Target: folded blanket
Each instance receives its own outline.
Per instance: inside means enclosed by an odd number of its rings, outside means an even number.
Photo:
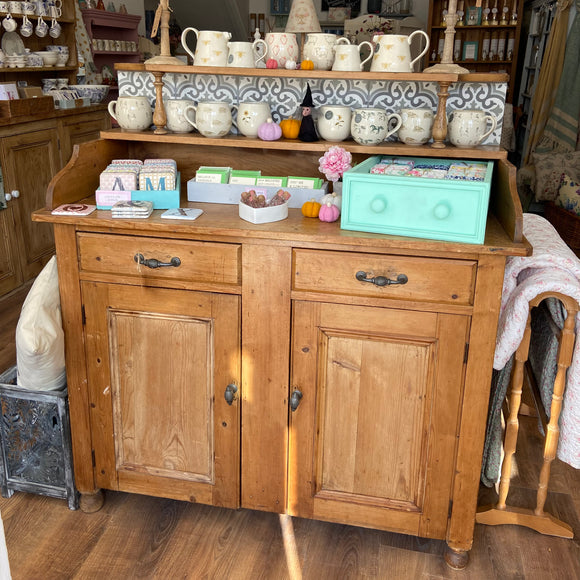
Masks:
[[[524,235],[533,247],[533,255],[529,257],[509,257],[506,264],[494,363],[494,369],[500,371],[508,364],[519,346],[524,334],[529,311],[529,302],[543,292],[559,292],[580,301],[580,261],[560,237],[552,225],[542,217],[534,214],[524,214]],[[560,459],[576,468],[580,468],[580,340],[576,340],[572,363],[568,371],[562,413],[560,417],[560,437],[557,455]],[[494,386],[490,407],[484,462],[498,464],[497,455],[499,451],[491,441],[499,441],[497,433],[501,430],[499,410],[506,395],[508,381],[504,380]],[[576,322],[577,337],[580,328],[580,315]],[[545,412],[550,413],[549,404]],[[491,476],[488,470],[487,479]]]

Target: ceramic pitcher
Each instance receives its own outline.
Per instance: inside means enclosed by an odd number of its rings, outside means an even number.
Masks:
[[[373,45],[368,41],[364,41],[357,45],[347,45],[341,44],[336,46],[335,51],[335,57],[332,69],[334,71],[362,71],[365,65],[373,56]],[[366,58],[361,62],[360,50],[364,46],[368,47],[370,52],[367,58]]]
[[[218,31],[200,31],[193,27],[189,27],[184,30],[181,36],[181,44],[188,54],[192,57],[194,66],[226,66],[228,57],[228,43],[231,38],[231,33]],[[186,42],[187,33],[191,31],[195,33],[197,39],[195,53],[191,51]]]
[[[267,51],[267,45],[265,41],[261,39],[258,39],[253,42],[241,42],[243,41],[229,42],[228,45],[229,53],[227,63],[227,67],[233,67],[254,68],[266,57]],[[263,47],[261,56],[260,54],[259,46]]]
[[[279,67],[285,67],[287,61],[299,61],[299,48],[297,42],[295,33],[282,33],[270,32],[272,33],[267,33],[265,39],[268,47],[266,59],[275,59],[278,63]]]
[[[327,33],[309,33],[304,47],[304,59],[311,60],[314,64],[315,70],[330,70],[333,64],[335,55],[335,48],[342,43],[349,45],[350,41],[344,37],[338,38],[336,35]]]
[[[404,72],[408,73],[413,72],[413,65],[427,53],[429,46],[429,37],[423,30],[416,30],[410,36],[389,34],[385,35],[375,35],[372,40],[375,45],[373,59],[371,65],[371,71],[378,72]],[[410,47],[412,40],[417,35],[423,35],[426,41],[426,45],[424,49],[415,59],[411,60]]]
[[[497,127],[497,121],[495,117],[480,110],[472,109],[470,110],[460,110],[454,111],[451,115],[451,119],[448,125],[448,136],[451,143],[458,147],[475,147],[482,143]],[[488,120],[491,124],[491,128],[486,132]]]

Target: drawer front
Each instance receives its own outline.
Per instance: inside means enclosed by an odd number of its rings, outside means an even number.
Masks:
[[[488,182],[476,182],[360,174],[345,174],[341,223],[343,229],[440,240],[480,244],[484,242],[490,187]]]
[[[77,237],[80,259],[81,278],[84,274],[93,279],[98,274],[135,278],[135,282],[146,279],[155,285],[155,280],[159,280],[161,286],[164,280],[185,285],[192,282],[231,285],[241,285],[241,245],[161,239],[142,237],[81,233]],[[163,263],[178,263],[174,258],[179,258],[179,265],[154,268],[138,263],[134,258],[141,255],[145,261],[153,259]]]
[[[447,303],[457,305],[472,305],[476,270],[476,261],[422,258],[328,251],[294,250],[293,289],[297,291],[315,292],[330,295],[340,295]],[[400,275],[406,275],[407,283],[378,286],[372,283],[358,280],[356,276],[358,272],[365,272],[367,279],[381,276],[396,281]]]

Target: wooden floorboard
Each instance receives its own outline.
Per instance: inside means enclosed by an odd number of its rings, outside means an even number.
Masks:
[[[158,498],[107,491],[105,504],[99,512],[91,514],[68,510],[66,501],[16,491],[12,498],[0,498],[0,510],[4,523],[13,580],[94,580],[149,579],[290,580],[278,515],[250,510],[230,510]],[[556,460],[553,464],[546,509],[574,527],[575,539],[569,540],[544,536],[523,527],[477,525],[468,568],[460,572],[449,569],[443,561],[444,542],[356,527],[295,518],[293,524],[302,576],[305,580],[389,579],[536,580],[580,580],[580,472]],[[537,430],[535,418],[523,417],[521,421],[515,472],[508,502],[514,506],[531,507],[535,504],[535,483],[538,477],[543,439]],[[0,302],[0,372],[15,363],[14,334],[20,305],[28,289]],[[495,490],[481,488],[480,503],[495,501]]]

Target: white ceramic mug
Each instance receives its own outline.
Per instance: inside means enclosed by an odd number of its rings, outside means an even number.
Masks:
[[[20,30],[20,34],[24,37],[30,37],[34,31],[34,27],[32,23],[25,14],[23,17],[22,24]]]
[[[351,133],[354,140],[361,145],[378,145],[391,135],[398,131],[402,122],[401,117],[395,113],[388,114],[384,109],[376,108],[358,108],[353,111],[351,125]],[[388,128],[394,118],[397,122],[393,129]]]
[[[337,71],[362,71],[365,65],[373,56],[373,45],[368,41],[364,41],[357,45],[350,45],[340,44],[336,46],[334,62],[332,66],[332,70]],[[370,52],[367,58],[366,58],[361,62],[360,50],[364,46],[368,46]]]
[[[164,101],[164,103],[167,118],[166,128],[173,132],[180,133],[187,133],[194,130],[195,114],[194,102],[186,99],[171,99]]]
[[[472,109],[467,110],[459,110],[455,111],[450,115],[451,119],[448,124],[448,136],[451,143],[457,147],[469,148],[480,145],[497,127],[497,119],[492,115],[480,110]],[[486,131],[488,120],[491,124],[491,128]]]
[[[0,12],[2,13],[6,13],[9,11],[8,8],[8,2],[6,1],[0,1]]]
[[[370,70],[374,72],[413,72],[413,65],[427,53],[429,46],[429,37],[423,30],[416,30],[410,36],[389,34],[385,35],[375,35],[372,40],[375,45],[375,48]],[[411,60],[410,47],[413,38],[418,35],[423,35],[426,40],[426,45],[424,49],[415,59]]]
[[[49,29],[49,34],[52,38],[56,38],[55,39],[59,37],[61,33],[61,26],[55,18],[53,18],[51,25]]]
[[[401,127],[398,132],[398,137],[400,141],[408,145],[421,145],[427,143],[431,138],[434,115],[432,110],[427,108],[404,108],[399,111],[402,121]]]
[[[197,106],[193,106],[196,118],[194,126],[202,135],[212,138],[220,138],[226,136],[230,131],[232,125],[236,126],[232,121],[232,106],[227,103],[219,102],[201,101]]]
[[[36,11],[36,6],[34,2],[30,1],[25,1],[21,3],[22,14],[29,15],[34,15]]]
[[[269,104],[263,102],[259,103],[243,102],[238,105],[237,122],[237,127],[240,132],[247,137],[256,138],[258,134],[258,128],[272,116]]]
[[[39,37],[41,38],[45,37],[48,32],[48,27],[47,23],[43,20],[42,16],[39,16],[35,30],[35,34]]]
[[[315,70],[330,70],[333,64],[335,55],[335,48],[342,43],[349,45],[350,41],[344,37],[338,38],[336,35],[327,33],[309,33],[304,47],[304,58],[313,62]]]
[[[352,113],[350,108],[346,106],[334,105],[326,105],[318,108],[317,128],[317,132],[322,139],[333,142],[337,142],[342,141],[348,138],[350,134]]]
[[[147,98],[143,96],[129,97],[131,96],[120,96],[117,100],[111,101],[108,105],[108,112],[118,123],[121,128],[132,131],[142,131],[148,129],[152,123],[152,109]]]
[[[228,67],[256,68],[259,62],[265,59],[267,52],[267,45],[265,41],[261,39],[258,39],[253,42],[229,42],[228,47],[229,51],[227,63]],[[263,50],[261,55],[258,47],[263,46]]]
[[[12,32],[16,30],[18,25],[16,21],[9,12],[6,17],[2,20],[2,25],[4,29],[8,32]]]
[[[22,2],[13,0],[8,2],[8,8],[9,12],[17,14],[22,14]]]
[[[231,38],[231,33],[218,31],[201,31],[192,27],[188,27],[182,32],[181,39],[181,44],[188,54],[192,57],[194,66],[227,66],[228,54],[228,43]],[[186,41],[186,37],[189,32],[194,32],[197,39],[195,53],[190,50]]]
[[[299,49],[296,38],[296,34],[293,33],[271,32],[266,34],[265,39],[268,47],[266,59],[273,59],[277,61],[279,67],[284,68],[287,61],[299,62]]]

